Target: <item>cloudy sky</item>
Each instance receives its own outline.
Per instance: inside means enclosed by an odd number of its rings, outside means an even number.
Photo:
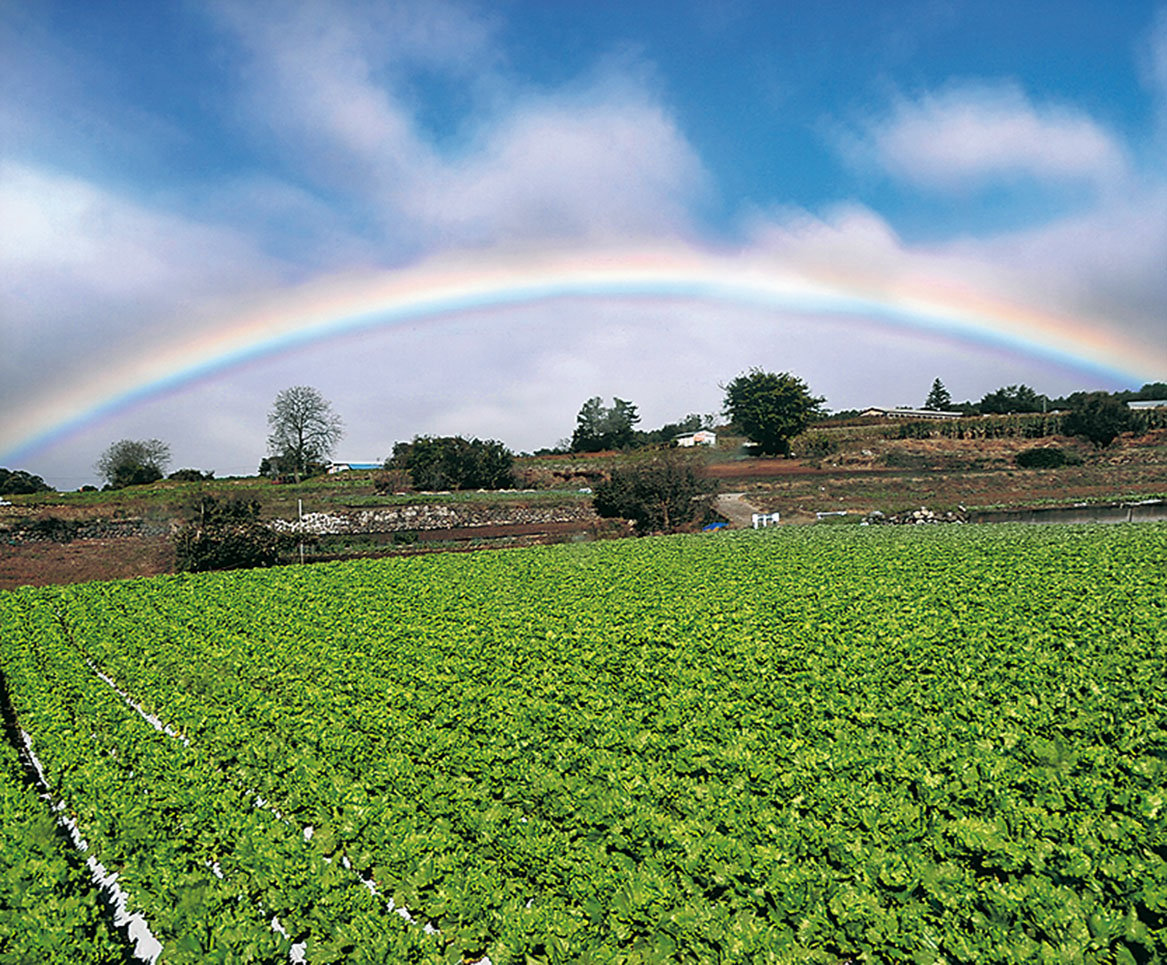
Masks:
[[[1052,396],[1083,388],[1128,388],[1167,377],[1167,7],[1143,0],[823,0],[817,4],[756,0],[588,0],[234,2],[6,0],[0,3],[0,465],[37,472],[62,489],[94,481],[93,461],[120,437],[167,440],[175,462],[227,475],[253,473],[265,450],[267,410],[280,388],[312,384],[331,400],[348,430],[336,456],[378,460],[416,433],[480,435],[529,451],[570,435],[581,402],[593,395],[633,400],[646,428],[721,406],[723,384],[751,366],[798,373],[836,410],[870,404],[920,404],[937,376],[959,401],[1020,381]],[[633,292],[602,282],[532,296],[443,302],[450,280],[538,277],[549,258],[601,275],[644,263],[667,264],[673,281]],[[375,305],[384,286],[430,292],[429,309],[320,329],[321,338],[230,340],[261,317],[273,332],[294,333],[301,304]],[[747,269],[859,296],[858,307],[734,297]],[[920,294],[966,314],[955,328],[908,304]],[[727,295],[697,295],[677,283],[689,274],[726,278]]]

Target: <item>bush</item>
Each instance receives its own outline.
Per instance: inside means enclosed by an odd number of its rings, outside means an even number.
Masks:
[[[793,455],[805,458],[822,458],[838,451],[838,445],[832,437],[822,432],[808,432],[794,439],[792,445]]]
[[[12,495],[29,494],[52,491],[52,487],[48,486],[42,477],[31,474],[23,470],[9,470],[5,468],[0,468],[0,495]]]
[[[1039,469],[1052,468],[1058,468],[1072,461],[1062,449],[1052,446],[1027,449],[1018,453],[1014,460],[1019,467]]]
[[[295,540],[278,534],[259,520],[260,505],[257,501],[233,500],[222,503],[213,496],[206,496],[199,500],[189,521],[174,536],[177,570],[190,572],[271,566],[277,563],[281,554],[290,549]]]
[[[317,462],[310,462],[305,465],[297,472],[291,457],[281,456],[271,456],[262,458],[257,471],[259,476],[269,478],[278,483],[289,483],[297,481],[297,477],[302,480],[325,474],[329,468],[324,464]]]
[[[214,471],[208,471],[204,473],[199,470],[191,468],[183,468],[175,471],[169,474],[168,479],[173,481],[190,482],[208,481],[214,479]]]
[[[108,490],[116,490],[139,485],[146,485],[157,481],[163,478],[162,473],[156,466],[119,466],[114,471],[114,475],[104,488]]]
[[[124,439],[110,445],[102,454],[95,465],[96,472],[106,481],[105,489],[119,489],[127,486],[147,484],[161,479],[170,458],[169,445],[159,439],[139,440]]]
[[[639,465],[613,469],[609,480],[602,482],[596,487],[593,502],[597,513],[602,517],[630,519],[634,522],[639,533],[678,531],[701,519],[707,510],[712,488],[706,481],[698,477],[693,462],[670,454]]]

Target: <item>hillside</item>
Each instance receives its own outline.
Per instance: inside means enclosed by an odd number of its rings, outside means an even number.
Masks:
[[[0,506],[0,588],[151,575],[173,571],[173,557],[168,538],[202,495],[259,502],[264,520],[296,520],[301,513],[343,519],[342,532],[313,538],[306,546],[306,560],[332,559],[594,539],[626,533],[617,522],[596,520],[587,491],[615,466],[652,458],[652,451],[523,457],[515,463],[522,491],[447,493],[377,492],[375,472],[344,473],[281,486],[256,477],[195,482],[168,481],[111,492],[50,493],[11,497],[11,506]],[[985,437],[898,437],[933,430],[884,424],[818,428],[795,441],[796,459],[762,459],[743,454],[743,440],[722,433],[718,449],[685,452],[723,492],[739,492],[760,512],[781,512],[784,523],[812,523],[819,512],[892,513],[925,505],[936,510],[1064,505],[1167,496],[1167,428],[1123,437],[1101,452],[1063,436],[1027,437],[1033,425],[1004,417],[972,423]],[[1015,457],[1024,449],[1053,445],[1063,449],[1076,464],[1045,470],[1019,469]],[[360,524],[372,512],[383,518],[375,527]]]

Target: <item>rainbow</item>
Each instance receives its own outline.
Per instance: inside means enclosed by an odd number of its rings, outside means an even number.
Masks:
[[[341,277],[234,310],[224,321],[203,327],[186,339],[125,360],[83,382],[11,411],[0,430],[0,459],[9,464],[113,414],[255,360],[347,334],[424,320],[438,320],[470,311],[543,303],[555,299],[628,299],[728,303],[764,310],[780,318],[793,314],[841,316],[858,324],[891,326],[1004,349],[1089,372],[1116,383],[1135,384],[1167,369],[1167,354],[1120,338],[1098,321],[1048,313],[920,278],[850,279],[786,271],[758,259],[714,255],[687,250],[525,255],[478,263],[448,261],[380,275]]]

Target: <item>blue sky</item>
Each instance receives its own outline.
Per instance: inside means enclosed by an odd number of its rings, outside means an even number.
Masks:
[[[798,372],[834,407],[920,403],[937,375],[962,399],[1022,380],[1049,394],[1167,376],[1167,11],[1156,2],[898,0],[894,2],[387,2],[8,2],[0,4],[0,376],[9,429],[0,450],[65,489],[90,480],[98,452],[117,437],[163,437],[179,464],[250,473],[264,453],[266,408],[286,384],[316,384],[349,425],[340,456],[378,459],[415,432],[477,434],[531,450],[569,435],[580,404],[593,394],[636,401],[647,427],[720,407],[722,383],[751,365]],[[1123,374],[940,337],[925,330],[881,330],[803,311],[778,318],[755,307],[603,298],[464,313],[454,320],[345,337],[263,359],[129,407],[32,448],[18,430],[37,423],[59,397],[125,360],[228,325],[248,305],[357,274],[403,276],[443,258],[488,265],[551,249],[588,257],[669,250],[888,287],[920,286],[1063,318],[1078,337],[1087,329],[1127,361]]]

